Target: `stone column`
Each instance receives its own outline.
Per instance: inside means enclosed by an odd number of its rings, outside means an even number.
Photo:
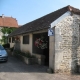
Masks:
[[[60,73],[73,73],[77,71],[76,67],[77,69],[77,55],[79,52],[78,53],[79,49],[79,45],[80,47],[79,40],[79,24],[77,23],[78,21],[78,17],[80,16],[76,15],[72,15],[74,16],[67,16],[66,18],[56,25],[55,30],[55,72]]]
[[[55,32],[53,28],[54,34],[54,36],[49,36],[49,68],[53,69],[54,72],[55,59]]]

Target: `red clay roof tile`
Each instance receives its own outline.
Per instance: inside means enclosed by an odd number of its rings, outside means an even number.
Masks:
[[[11,17],[7,17],[3,16],[5,17],[1,16],[0,17],[0,27],[14,27],[18,28],[18,24],[16,19]]]

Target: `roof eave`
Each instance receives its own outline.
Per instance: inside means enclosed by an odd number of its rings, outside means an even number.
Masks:
[[[10,37],[11,37],[20,35],[28,33],[32,33],[33,32],[42,30],[47,29],[50,27],[45,27],[47,28],[35,30],[31,31],[27,31],[22,33],[18,33],[14,35],[15,34],[12,35],[7,36]]]

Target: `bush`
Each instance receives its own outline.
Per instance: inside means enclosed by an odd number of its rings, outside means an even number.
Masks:
[[[5,48],[10,48],[10,44],[8,43],[6,44],[1,45]]]
[[[26,53],[16,50],[14,50],[14,54],[15,52],[14,56],[15,55],[19,54],[28,58],[35,58],[35,56],[30,54],[31,53],[27,52]]]

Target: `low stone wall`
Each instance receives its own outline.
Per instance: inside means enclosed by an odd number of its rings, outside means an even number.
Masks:
[[[31,64],[37,64],[37,59],[35,58],[28,58],[19,54],[15,55],[14,56],[23,61],[27,64],[33,65]]]
[[[36,56],[37,60],[37,64],[42,65],[46,64],[45,63],[45,56],[44,55],[34,54]]]

